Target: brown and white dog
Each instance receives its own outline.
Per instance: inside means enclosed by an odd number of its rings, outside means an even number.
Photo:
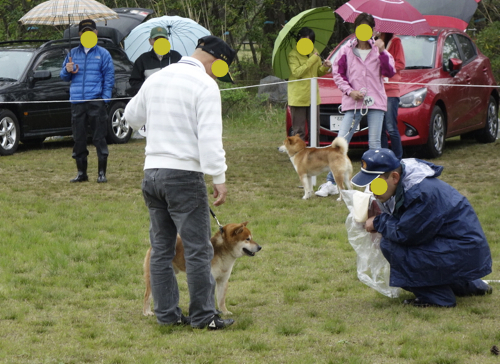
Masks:
[[[214,256],[211,263],[211,272],[216,282],[216,292],[218,307],[223,314],[229,315],[233,314],[227,310],[225,300],[228,282],[232,269],[237,258],[244,256],[248,256],[252,257],[262,249],[253,239],[250,231],[246,226],[249,222],[244,222],[240,224],[228,224],[223,227],[222,230],[218,229],[211,239],[214,251]],[[154,315],[151,309],[151,300],[152,296],[150,278],[150,262],[151,248],[149,248],[146,254],[143,267],[144,269],[144,277],[146,288],[144,296],[143,313],[146,317]],[[186,272],[186,264],[184,256],[184,250],[180,236],[178,234],[176,245],[176,253],[172,263],[175,273]]]
[[[288,155],[304,187],[304,194],[303,199],[309,199],[313,194],[312,177],[326,171],[331,170],[339,189],[351,189],[350,181],[352,173],[352,165],[347,153],[348,149],[348,145],[345,139],[341,137],[337,137],[330,146],[319,148],[307,147],[305,142],[301,139],[299,135],[288,137],[284,140],[284,144],[278,148],[280,152],[286,152]],[[337,198],[340,202],[341,197]]]

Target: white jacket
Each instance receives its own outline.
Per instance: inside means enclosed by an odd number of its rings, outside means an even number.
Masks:
[[[146,129],[146,156],[144,169],[166,168],[201,172],[213,176],[213,183],[218,184],[225,183],[225,172],[227,168],[222,141],[222,124],[220,91],[216,82],[206,72],[202,63],[193,57],[183,57],[180,61],[165,68],[147,78],[136,96],[127,104],[124,116],[133,129],[138,130],[145,125]]]

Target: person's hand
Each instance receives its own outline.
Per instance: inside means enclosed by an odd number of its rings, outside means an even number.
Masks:
[[[73,71],[74,67],[74,63],[72,61],[68,61],[70,62],[66,63],[66,71],[71,73]]]
[[[327,60],[326,59],[323,63],[323,66],[327,68],[331,68],[332,64],[331,61]]]
[[[383,40],[379,38],[375,41],[375,45],[378,47],[379,51],[379,53],[382,53],[385,49],[385,45]]]
[[[348,95],[356,101],[360,101],[364,99],[364,95],[361,92],[354,90]]]
[[[226,188],[225,183],[221,184],[214,184],[214,191],[213,195],[216,200],[213,204],[216,206],[222,205],[225,201],[227,193],[227,189]]]
[[[367,232],[374,233],[378,231],[374,228],[373,221],[375,217],[371,217],[367,219],[364,225],[364,227]]]

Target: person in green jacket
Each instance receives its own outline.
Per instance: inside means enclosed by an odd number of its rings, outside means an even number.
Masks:
[[[331,62],[326,59],[323,63],[316,48],[308,55],[303,55],[295,48],[288,54],[288,62],[291,73],[288,81],[304,79],[305,81],[288,83],[288,104],[290,107],[292,122],[292,128],[296,135],[300,135],[301,139],[305,141],[308,136],[306,132],[306,122],[309,121],[308,130],[311,131],[310,122],[310,108],[311,104],[310,97],[310,82],[309,78],[316,77],[320,77],[330,72],[331,66]],[[304,26],[297,34],[297,42],[303,38],[309,38],[314,45],[315,39],[315,34],[313,30]],[[317,95],[317,105],[318,109],[317,116],[317,136],[319,142],[319,111],[320,97],[318,88]]]

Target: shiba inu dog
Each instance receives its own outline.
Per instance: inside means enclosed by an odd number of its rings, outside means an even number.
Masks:
[[[319,148],[307,147],[305,142],[297,135],[288,137],[284,140],[284,144],[278,148],[280,152],[286,152],[288,155],[304,187],[304,194],[303,199],[309,199],[313,194],[313,189],[311,177],[326,171],[331,170],[339,189],[351,189],[350,181],[352,173],[352,165],[347,153],[348,149],[348,145],[345,139],[341,137],[337,137],[330,146]],[[337,198],[340,202],[341,197]]]
[[[254,241],[250,230],[246,227],[249,222],[244,222],[239,224],[228,224],[224,226],[215,233],[211,239],[214,251],[214,256],[211,263],[211,272],[216,282],[216,293],[218,308],[224,314],[228,315],[233,314],[226,307],[225,300],[229,277],[230,277],[236,259],[243,256],[248,256],[252,257],[261,250],[261,246]],[[143,313],[146,317],[154,315],[151,309],[151,300],[152,296],[150,278],[150,262],[151,248],[149,248],[144,259],[144,279],[146,287],[144,296]],[[176,245],[176,253],[172,263],[175,273],[186,272],[186,262],[184,256],[184,250],[180,236],[178,234]]]

